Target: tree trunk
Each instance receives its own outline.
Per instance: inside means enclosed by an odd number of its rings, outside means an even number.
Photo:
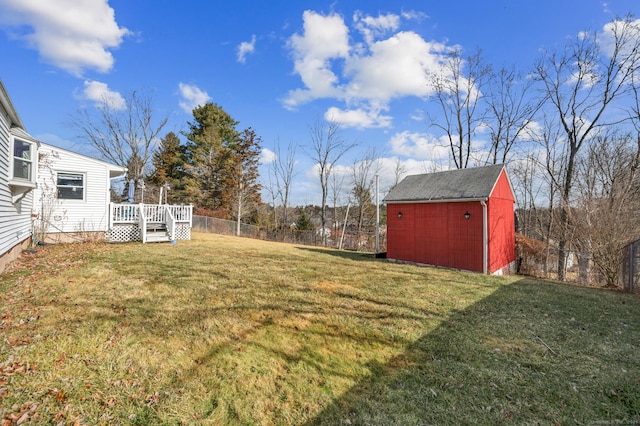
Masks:
[[[236,236],[240,236],[241,227],[242,207],[242,186],[241,184],[241,188],[238,192],[237,220],[236,229]]]

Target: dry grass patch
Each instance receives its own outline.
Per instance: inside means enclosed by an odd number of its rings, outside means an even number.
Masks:
[[[35,424],[313,424],[385,424],[542,422],[592,418],[596,406],[604,419],[633,419],[640,369],[631,353],[639,349],[640,306],[636,297],[564,286],[518,282],[518,277],[502,278],[387,263],[367,255],[195,233],[193,240],[175,245],[152,244],[61,246],[46,247],[0,278],[3,341],[0,345],[0,418],[13,422],[23,417]],[[565,409],[551,398],[571,389],[570,382],[590,398],[564,398]],[[622,398],[610,397],[608,377],[619,379],[613,390]],[[554,355],[533,336],[538,336],[558,353]],[[597,372],[606,356],[609,363],[604,373]],[[619,306],[615,320],[605,312]]]

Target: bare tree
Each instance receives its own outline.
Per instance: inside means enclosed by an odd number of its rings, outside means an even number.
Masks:
[[[378,154],[374,148],[366,151],[362,156],[353,163],[351,168],[352,186],[352,193],[356,202],[358,214],[357,229],[357,240],[359,242],[365,218],[369,214],[375,214],[375,206],[373,203],[373,191],[374,177],[378,172],[380,167]]]
[[[637,72],[632,75],[631,79],[632,99],[631,106],[628,112],[630,121],[634,129],[635,133],[637,137],[638,143],[640,146],[640,72]]]
[[[599,136],[589,147],[587,154],[578,159],[577,166],[577,188],[579,195],[575,209],[571,210],[572,225],[577,229],[579,245],[585,254],[589,254],[594,265],[608,287],[617,286],[620,272],[622,249],[633,237],[640,234],[640,220],[637,215],[640,205],[640,147],[635,138],[628,134],[622,135],[613,134]],[[582,278],[586,280],[586,267]]]
[[[510,169],[512,181],[517,200],[518,210],[518,231],[530,237],[541,238],[537,224],[538,211],[538,201],[543,197],[542,190],[543,186],[540,181],[541,174],[539,161],[535,152],[531,152],[524,158],[512,163]]]
[[[562,141],[563,130],[558,127],[556,121],[550,120],[545,113],[536,131],[529,132],[529,136],[535,143],[525,159],[512,162],[513,176],[518,187],[516,191],[517,199],[522,214],[519,215],[521,230],[527,237],[542,241],[544,245],[544,253],[538,257],[542,262],[542,276],[549,277],[549,266],[551,261],[557,258],[557,235],[558,221],[557,216],[558,190],[562,186],[563,172],[566,162],[565,147]]]
[[[467,168],[473,155],[472,148],[473,138],[478,130],[483,124],[486,113],[485,109],[481,104],[484,89],[492,75],[491,67],[485,63],[480,50],[464,59],[461,48],[456,48],[451,51],[442,65],[439,73],[435,73],[429,76],[434,91],[434,95],[440,107],[441,119],[430,117],[430,125],[443,131],[449,142],[450,153],[457,169]]]
[[[291,188],[292,183],[295,176],[296,156],[297,147],[294,143],[290,142],[287,146],[286,154],[283,155],[279,143],[276,147],[276,158],[274,162],[274,172],[278,195],[282,206],[282,214],[280,223],[283,228],[287,226],[288,215],[287,212]]]
[[[486,163],[498,164],[507,162],[512,150],[516,144],[523,136],[527,136],[527,129],[542,106],[544,98],[534,100],[530,95],[535,81],[515,72],[513,69],[502,68],[492,80],[491,91],[488,95],[488,110],[486,121],[491,130],[491,140],[488,149],[488,157]]]
[[[316,161],[317,171],[321,187],[322,195],[321,204],[321,226],[323,234],[326,228],[326,207],[329,185],[329,179],[335,165],[345,153],[354,147],[356,143],[348,143],[339,136],[340,126],[336,121],[332,120],[323,123],[319,118],[314,124],[310,126],[310,135],[311,139],[309,148],[311,158]],[[326,247],[327,239],[323,237],[324,244]]]
[[[637,72],[640,61],[640,30],[638,22],[629,17],[611,22],[606,28],[610,44],[606,46],[601,45],[596,34],[582,33],[560,53],[547,53],[537,62],[534,74],[543,87],[544,94],[555,114],[555,118],[564,132],[565,158],[560,190],[560,225],[558,241],[558,279],[565,280],[569,232],[570,210],[569,202],[573,189],[577,156],[582,147],[606,125],[605,111],[616,99],[621,98],[630,91],[633,75]]]
[[[125,108],[119,108],[105,96],[96,110],[83,109],[70,118],[69,125],[77,131],[79,138],[89,141],[104,159],[118,165],[128,169],[127,178],[137,181],[142,179],[146,168],[153,153],[155,141],[167,122],[168,117],[155,118],[153,108],[153,98],[149,93],[133,91],[126,98],[126,104]]]
[[[331,174],[329,182],[330,200],[333,207],[332,218],[334,226],[333,234],[336,234],[338,230],[337,226],[339,221],[337,218],[338,210],[338,204],[344,202],[343,198],[343,194],[345,175],[341,173],[335,173],[335,172]],[[336,242],[336,247],[338,247],[339,242]]]
[[[232,150],[230,174],[229,174],[225,185],[229,190],[231,204],[235,206],[236,231],[236,235],[240,235],[241,222],[244,216],[251,212],[256,212],[258,207],[261,203],[261,199],[260,194],[261,186],[258,182],[259,172],[258,168],[261,149],[261,139],[252,128],[248,128],[238,133]]]
[[[275,161],[273,161],[268,164],[267,173],[267,180],[265,186],[263,187],[269,195],[271,203],[273,215],[270,219],[268,225],[269,227],[273,226],[274,228],[278,228],[278,214],[277,212],[278,208],[277,203],[280,196],[277,182]]]
[[[396,157],[394,162],[394,166],[393,173],[394,181],[392,187],[397,185],[405,176],[407,172],[407,168],[405,164],[399,159],[401,158]]]

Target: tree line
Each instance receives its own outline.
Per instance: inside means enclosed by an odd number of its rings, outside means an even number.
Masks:
[[[449,167],[462,168],[488,164],[507,163],[516,193],[519,230],[525,257],[537,260],[531,271],[565,281],[576,263],[581,280],[595,279],[613,287],[619,281],[621,249],[633,239],[640,239],[640,179],[638,175],[640,152],[640,21],[629,15],[609,22],[601,32],[582,32],[559,49],[543,52],[525,73],[506,67],[495,69],[479,49],[467,55],[460,47],[451,48],[437,70],[427,76],[433,95],[427,100],[432,112],[426,124],[437,133],[449,154]],[[353,206],[353,224],[359,232],[375,223],[374,177],[383,165],[375,150],[367,149],[342,173],[335,173],[341,159],[357,145],[342,138],[338,122],[320,120],[310,125],[307,143],[276,144],[275,159],[269,166],[268,175],[259,177],[258,168],[262,141],[252,128],[238,130],[238,123],[214,102],[195,108],[187,130],[180,135],[168,131],[154,151],[154,144],[166,123],[166,117],[154,121],[151,96],[134,92],[127,98],[127,110],[115,111],[106,100],[93,116],[86,111],[74,118],[72,125],[110,161],[128,168],[128,178],[160,186],[168,183],[171,202],[189,202],[215,216],[285,228],[300,217],[290,206],[291,187],[296,177],[296,157],[301,146],[315,164],[322,194],[318,227],[324,233],[329,223],[336,224],[340,219],[326,217],[344,203],[343,187],[347,186],[349,204]],[[407,170],[399,159],[391,172],[397,184]],[[265,204],[261,198],[262,186],[270,198]],[[425,173],[438,166],[425,165]]]

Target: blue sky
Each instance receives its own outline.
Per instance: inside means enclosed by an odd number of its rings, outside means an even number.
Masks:
[[[170,117],[165,132],[186,130],[193,106],[210,101],[221,105],[244,128],[251,126],[263,140],[264,155],[263,178],[278,143],[285,149],[288,143],[303,145],[310,141],[309,125],[330,116],[342,124],[342,138],[359,145],[343,158],[340,170],[344,171],[370,147],[382,158],[381,187],[389,187],[392,163],[402,161],[408,173],[423,173],[432,162],[447,167],[446,152],[433,147],[437,136],[424,119],[431,107],[425,73],[436,63],[443,50],[457,45],[469,52],[481,47],[487,60],[495,66],[513,66],[527,72],[543,49],[558,49],[582,30],[598,31],[611,19],[631,13],[640,16],[640,3],[636,0],[546,0],[534,1],[498,0],[420,1],[293,1],[247,2],[139,0],[0,0],[0,75],[28,132],[42,141],[94,156],[93,148],[74,138],[74,131],[63,123],[80,108],[92,108],[105,94],[116,102],[131,90],[153,90],[157,114]],[[292,199],[295,204],[319,203],[320,192],[311,158],[299,147]]]

